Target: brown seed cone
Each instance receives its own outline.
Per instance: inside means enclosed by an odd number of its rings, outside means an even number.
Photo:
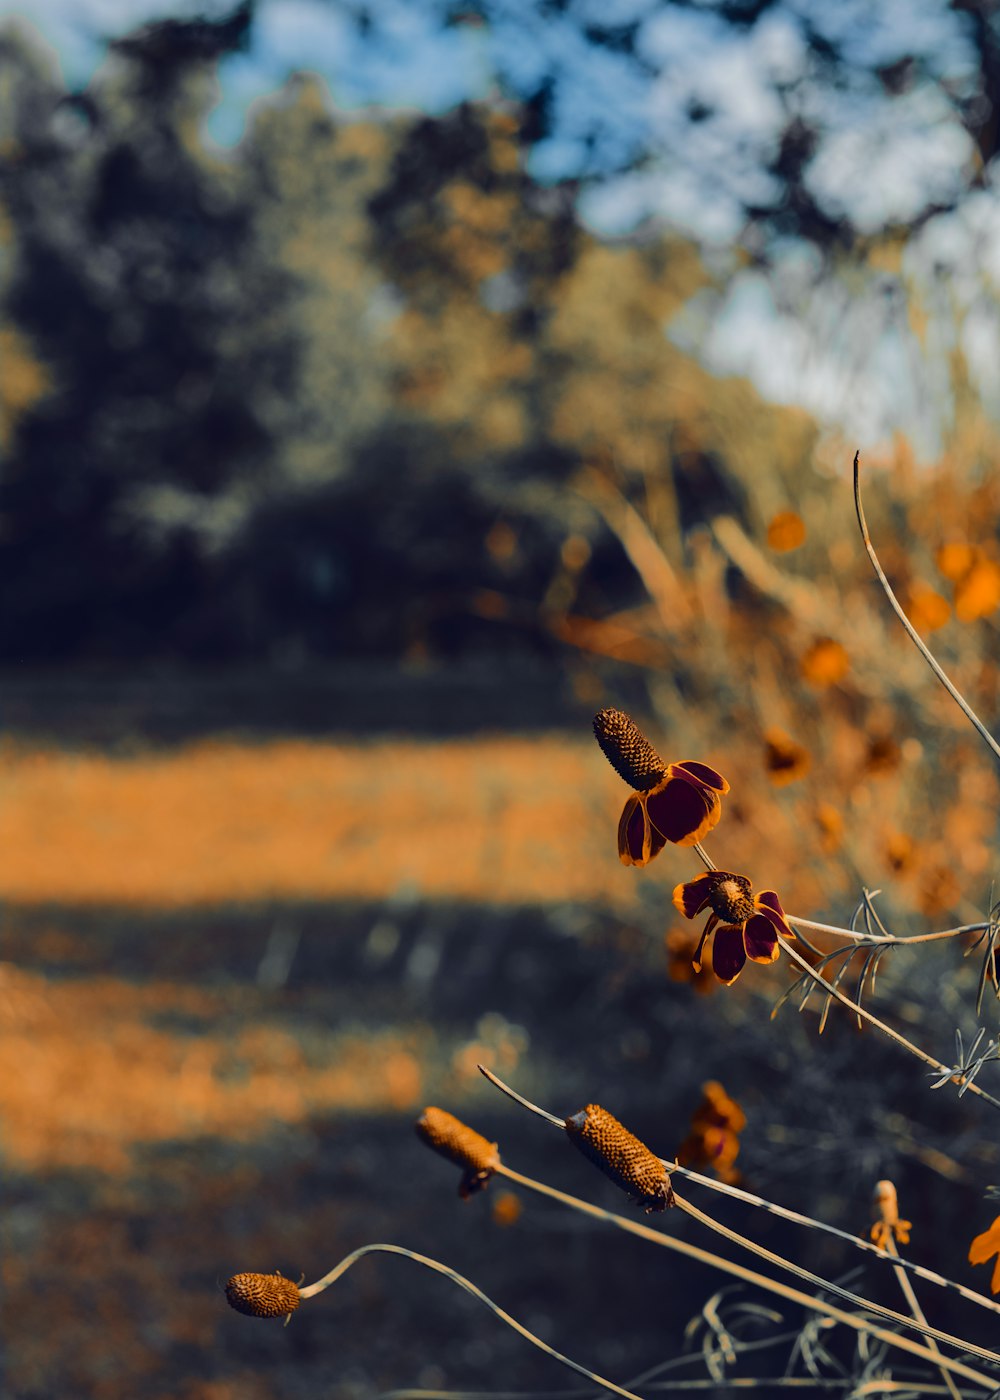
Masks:
[[[596,739],[606,757],[614,769],[635,792],[646,792],[657,786],[666,776],[668,766],[630,718],[622,711],[612,708],[604,708],[595,715],[593,725]]]
[[[647,1212],[660,1211],[674,1204],[672,1189],[663,1163],[609,1112],[598,1105],[592,1104],[564,1121],[568,1136],[578,1149]]]
[[[235,1275],[227,1282],[225,1293],[230,1306],[243,1315],[266,1318],[286,1317],[300,1305],[299,1287],[279,1273],[269,1274],[248,1272]]]
[[[451,1114],[432,1105],[426,1108],[414,1127],[421,1140],[450,1161],[465,1169],[458,1193],[465,1198],[485,1186],[500,1164],[498,1145],[490,1142]]]

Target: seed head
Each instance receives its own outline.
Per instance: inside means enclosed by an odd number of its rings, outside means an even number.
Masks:
[[[744,923],[755,914],[751,881],[746,877],[725,872],[719,872],[722,877],[711,888],[709,899],[710,908],[726,922],[734,924]]]
[[[227,1283],[225,1293],[230,1306],[243,1315],[267,1318],[286,1317],[300,1305],[300,1295],[298,1286],[277,1272],[270,1274],[248,1272],[234,1275]]]
[[[417,1134],[427,1145],[465,1171],[458,1192],[463,1199],[485,1186],[500,1164],[498,1145],[490,1142],[451,1114],[432,1105],[426,1108],[415,1126]]]
[[[595,715],[593,723],[595,736],[605,756],[619,775],[637,792],[646,792],[657,786],[666,776],[668,767],[632,720],[623,712],[614,708],[604,708]]]
[[[674,1204],[673,1193],[666,1170],[662,1162],[609,1112],[598,1105],[592,1104],[565,1120],[566,1133],[578,1149],[647,1212],[660,1211]]]

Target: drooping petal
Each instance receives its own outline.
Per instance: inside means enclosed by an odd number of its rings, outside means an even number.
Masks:
[[[682,846],[691,845],[700,840],[717,822],[721,813],[721,805],[717,795],[695,785],[684,776],[670,777],[647,796],[646,805],[651,823],[666,840]]]
[[[666,844],[666,840],[662,835],[652,824],[648,819],[648,811],[647,814],[647,830],[649,841],[649,849],[647,860],[651,860],[663,850]]]
[[[780,947],[775,929],[769,919],[759,912],[747,920],[744,929],[744,946],[747,957],[754,962],[768,964],[773,962],[779,957]]]
[[[692,967],[696,973],[700,973],[702,969],[702,957],[705,943],[719,922],[718,916],[713,913],[710,917],[705,926],[692,959]]]
[[[725,778],[719,772],[708,765],[695,760],[684,760],[670,765],[670,769],[681,770],[696,783],[719,794],[724,795],[730,791],[730,786]]]
[[[787,919],[776,892],[769,890],[761,890],[754,896],[754,903],[759,913],[769,919],[776,931],[789,938],[795,938],[794,932],[788,923]]]
[[[675,907],[688,919],[693,919],[704,909],[709,902],[713,886],[716,880],[716,872],[707,872],[690,881],[676,885],[672,896]]]
[[[637,795],[633,794],[627,800],[623,810],[618,829],[618,850],[620,859],[624,865],[641,865],[645,863],[645,835],[647,823],[643,808]]]
[[[712,954],[713,973],[726,985],[731,985],[742,972],[746,959],[742,926],[734,925],[720,925],[715,932]]]

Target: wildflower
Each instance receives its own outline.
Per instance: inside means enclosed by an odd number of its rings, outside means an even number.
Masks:
[[[287,1319],[300,1304],[300,1294],[298,1286],[277,1272],[270,1274],[246,1272],[232,1276],[227,1283],[225,1293],[230,1306],[243,1315],[270,1318],[283,1316]]]
[[[849,670],[850,662],[845,648],[836,640],[829,638],[822,638],[814,642],[803,655],[800,662],[801,673],[806,681],[818,687],[832,686],[842,680]]]
[[[912,1226],[910,1221],[901,1219],[899,1215],[897,1191],[892,1180],[885,1179],[876,1183],[872,1200],[872,1211],[874,1219],[870,1232],[871,1240],[881,1248],[886,1249],[893,1241],[904,1245],[909,1243]]]
[[[634,791],[625,804],[618,830],[618,848],[621,861],[627,865],[645,866],[668,842],[685,846],[696,844],[717,824],[721,815],[721,796],[729,792],[729,784],[722,775],[708,765],[692,760],[666,764],[631,719],[620,710],[605,708],[594,717],[594,735],[609,762]]]
[[[902,751],[899,745],[890,734],[872,735],[868,741],[864,762],[864,776],[884,776],[894,771],[902,761]]]
[[[960,621],[970,622],[993,613],[1000,604],[1000,567],[992,560],[978,553],[967,573],[956,583],[954,597],[955,614]]]
[[[800,515],[790,509],[778,513],[772,518],[767,527],[767,544],[773,552],[787,552],[800,547],[806,537],[806,527]]]
[[[831,854],[838,849],[842,839],[844,827],[843,816],[835,806],[826,802],[820,802],[815,810],[814,819],[819,832],[820,846],[824,853]]]
[[[578,1113],[567,1118],[564,1124],[568,1137],[584,1155],[617,1185],[627,1192],[631,1200],[648,1212],[661,1211],[675,1202],[665,1165],[612,1114],[599,1105],[589,1104]]]
[[[495,1223],[502,1227],[508,1227],[516,1223],[522,1213],[522,1205],[520,1199],[511,1191],[502,1191],[494,1199],[492,1209],[492,1216]]]
[[[486,1186],[500,1165],[499,1145],[490,1142],[454,1116],[439,1108],[431,1106],[426,1108],[415,1126],[417,1134],[426,1144],[450,1161],[464,1169],[459,1188],[459,1194],[463,1201]]]
[[[779,728],[770,728],[765,733],[765,767],[771,782],[776,786],[783,786],[793,782],[805,775],[811,766],[811,757],[809,751]]]
[[[712,963],[714,973],[724,984],[731,985],[741,973],[747,959],[764,964],[774,963],[779,954],[778,934],[794,937],[776,893],[765,889],[754,895],[748,877],[723,871],[710,871],[676,887],[673,893],[673,903],[686,918],[693,919],[706,908],[712,909],[693,960],[696,969],[700,968],[702,950],[707,939],[714,932]]]
[[[916,846],[912,838],[905,833],[890,829],[885,835],[883,851],[886,863],[896,874],[903,874],[913,868],[917,852]]]
[[[941,546],[937,552],[936,559],[937,567],[943,576],[953,582],[958,582],[972,567],[975,557],[973,547],[966,542],[954,541]]]
[[[952,611],[946,599],[934,589],[922,584],[914,584],[909,591],[907,611],[910,621],[917,630],[921,632],[937,630],[948,622]]]
[[[968,1256],[969,1262],[975,1265],[986,1263],[994,1255],[998,1256],[991,1279],[991,1293],[1000,1293],[1000,1215],[986,1231],[973,1239]]]
[[[720,1180],[733,1184],[739,1181],[740,1173],[732,1166],[740,1150],[739,1135],[746,1125],[746,1117],[738,1103],[729,1096],[720,1082],[712,1080],[702,1086],[703,1098],[692,1116],[690,1133],[677,1152],[680,1164],[696,1167],[709,1166]]]

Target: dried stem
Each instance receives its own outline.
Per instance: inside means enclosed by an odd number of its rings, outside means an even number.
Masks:
[[[881,566],[870,538],[861,498],[860,483],[859,452],[855,452],[853,467],[854,500],[863,543],[877,577],[889,602],[910,638],[939,681],[969,720],[990,749],[996,759],[1000,759],[1000,746],[986,728],[938,663],[907,617],[896,597]]]
[[[636,1394],[604,1378],[552,1348],[501,1308],[468,1279],[440,1262],[400,1246],[378,1243],[360,1247],[344,1258],[331,1271],[316,1282],[299,1290],[303,1299],[314,1296],[338,1280],[355,1263],[367,1254],[379,1252],[397,1255],[406,1258],[446,1277],[484,1304],[496,1316],[533,1345],[564,1366],[585,1377],[603,1389],[620,1396],[625,1400],[642,1400]]]
[[[637,1221],[622,1217],[521,1174],[503,1164],[497,1169],[499,1174],[524,1187],[668,1250],[684,1255],[799,1305],[808,1310],[829,1317],[859,1333],[866,1333],[886,1344],[904,1351],[936,1366],[944,1365],[950,1372],[991,1392],[996,1389],[996,1379],[974,1370],[960,1361],[936,1355],[925,1345],[882,1327],[865,1317],[846,1312],[818,1297],[806,1293],[684,1241],[662,1233]],[[1000,1356],[964,1342],[953,1342],[967,1353],[981,1354],[988,1360],[1000,1363]],[[905,1325],[913,1326],[912,1318],[904,1318]],[[863,1302],[862,1307],[871,1308],[871,1303]]]
[[[887,1263],[896,1270],[909,1271],[928,1282],[955,1292],[967,1300],[1000,1315],[1000,1304],[960,1284],[922,1266],[880,1248],[875,1244],[823,1222],[786,1208],[737,1187],[717,1181],[668,1159],[660,1159],[668,1172],[771,1213],[800,1225],[834,1235],[850,1245]],[[478,1068],[487,1080],[513,1100],[558,1128],[564,1129],[564,1121],[519,1094],[481,1063]],[[689,1204],[678,1199],[678,1203],[689,1214],[697,1216],[702,1222],[727,1233],[723,1228]],[[810,1275],[810,1279],[835,1292],[836,1286]],[[796,1268],[775,1256],[768,1256],[783,1267]],[[754,1247],[741,1236],[734,1236],[744,1247]],[[846,1294],[853,1302],[856,1295]]]
[[[938,1073],[949,1075],[953,1067],[944,1064],[920,1048],[892,1027],[881,1020],[820,975],[780,934],[777,941],[789,957],[827,994],[861,1018],[881,1031],[892,1040]],[[967,1091],[975,1094],[996,1108],[1000,1109],[1000,1101],[974,1082],[965,1082]]]
[[[894,1269],[897,1280],[913,1316],[919,1323],[926,1323],[926,1318],[905,1270],[897,1264]],[[941,1368],[941,1374],[952,1400],[961,1400],[961,1395],[953,1379],[945,1368]],[[893,1234],[890,1229],[885,1235],[885,1245],[888,1252],[898,1257],[898,1252]],[[928,1330],[924,1334],[930,1350],[938,1352],[937,1342]]]

